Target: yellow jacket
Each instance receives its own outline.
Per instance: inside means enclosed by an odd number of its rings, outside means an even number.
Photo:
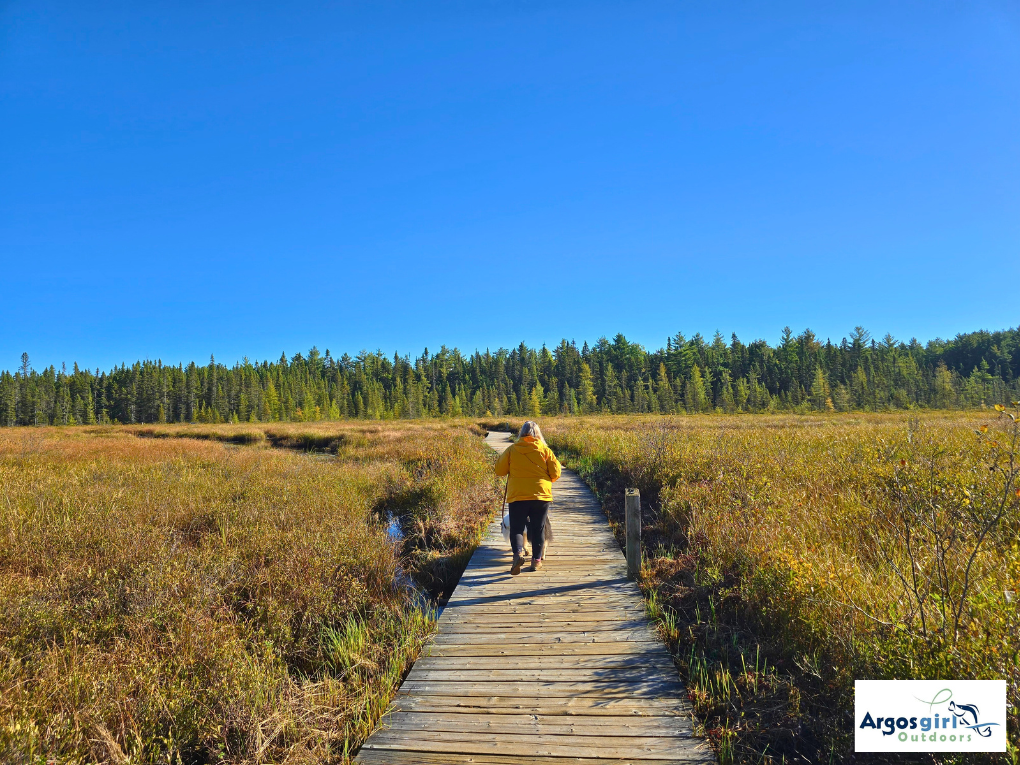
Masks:
[[[549,447],[538,439],[528,436],[519,440],[504,451],[496,463],[495,472],[497,476],[509,475],[507,501],[537,500],[552,501],[551,484],[561,476],[561,465]]]

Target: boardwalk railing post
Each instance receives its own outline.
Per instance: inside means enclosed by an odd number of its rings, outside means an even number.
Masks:
[[[636,578],[640,571],[641,565],[641,545],[640,540],[641,522],[640,494],[638,489],[626,489],[625,500],[626,534],[626,555],[628,576]]]

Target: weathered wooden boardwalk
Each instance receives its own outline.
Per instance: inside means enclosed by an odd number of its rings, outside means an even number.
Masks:
[[[555,485],[552,517],[555,539],[542,571],[510,577],[511,554],[496,520],[471,560],[438,623],[438,633],[415,664],[379,728],[362,747],[356,762],[374,765],[440,764],[511,765],[622,764],[715,763],[715,758],[705,741],[693,735],[689,704],[670,657],[645,615],[640,591],[626,576],[625,559],[594,496],[574,473],[566,470]],[[507,433],[490,433],[486,442],[500,452],[510,444]]]

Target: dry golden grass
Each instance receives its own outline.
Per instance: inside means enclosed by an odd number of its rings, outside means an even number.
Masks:
[[[599,492],[621,539],[622,489],[634,485],[643,492],[645,559],[641,581],[663,634],[675,651],[697,709],[726,762],[842,761],[852,750],[852,682],[854,678],[1008,678],[1010,741],[1018,742],[1017,713],[1020,698],[1020,615],[1006,593],[1020,591],[1020,500],[1004,475],[1012,422],[994,411],[794,416],[608,416],[541,420],[549,444]],[[971,566],[968,593],[962,593],[965,568],[979,528],[974,519],[992,511],[999,498],[1005,502],[1003,519],[986,536]],[[919,603],[900,582],[895,571],[933,577],[941,565],[946,581],[930,583]],[[914,560],[908,556],[902,533],[904,518],[912,522]],[[925,517],[933,522],[936,533],[921,528]],[[1017,762],[1016,748],[1002,762]],[[938,559],[935,546],[950,544]]]
[[[432,627],[431,616],[404,580],[403,569],[438,594],[449,587],[497,500],[490,455],[473,426],[463,422],[423,423],[3,429],[0,440],[0,761],[80,763],[343,762],[370,730]],[[402,545],[386,535],[386,520],[394,513],[401,515],[407,536]],[[300,453],[303,448],[332,449],[337,457]]]

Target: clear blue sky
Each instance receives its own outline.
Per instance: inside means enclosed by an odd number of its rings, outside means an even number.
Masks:
[[[0,364],[12,370],[25,350],[37,369],[52,362],[104,367],[148,357],[168,362],[276,358],[316,345],[337,355],[366,348],[415,353],[447,343],[467,350],[616,334],[655,348],[676,331],[776,340],[784,324],[837,339],[861,323],[877,336],[929,338],[1020,323],[1020,8],[1017,2],[736,3],[656,2],[269,3],[233,2],[54,3],[36,0],[0,3]]]

